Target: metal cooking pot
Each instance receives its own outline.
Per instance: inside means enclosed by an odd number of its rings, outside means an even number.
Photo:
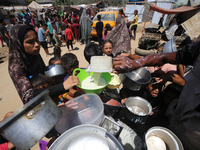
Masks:
[[[109,132],[107,131],[103,128],[96,125],[84,124],[86,125],[80,125],[72,128],[63,133],[50,147],[49,150],[60,150],[64,149],[71,150],[124,150],[122,146],[118,140]]]
[[[135,123],[137,123],[144,124],[147,118],[152,111],[152,107],[150,103],[146,100],[140,97],[136,96],[137,97],[131,97],[127,98],[126,102],[125,103],[125,114],[129,120]]]
[[[168,150],[182,150],[184,149],[182,144],[181,142],[175,134],[171,131],[169,129],[157,126],[150,128],[145,135],[145,139],[146,145],[147,143],[147,139],[152,136],[154,136],[158,137],[164,141]],[[147,144],[147,149],[148,149],[148,145]]]
[[[64,69],[61,64],[54,64],[56,65],[51,65],[46,67],[45,72],[45,76],[50,77],[58,76],[61,75],[65,74],[65,73]]]
[[[114,116],[118,111],[119,113],[120,108],[122,108],[122,104],[119,102],[113,99],[109,100],[108,102],[104,103],[104,111],[105,115],[110,116]]]
[[[173,38],[167,42],[164,46],[163,49],[163,53],[167,53],[176,52],[177,51],[175,39]]]
[[[120,80],[122,81],[123,85],[129,89],[134,91],[138,91],[151,81],[151,75],[149,71],[144,67],[142,67],[138,69],[131,72],[130,72],[123,74],[118,75],[120,76]]]
[[[61,117],[62,113],[55,103],[53,102],[49,96],[49,94],[48,90],[45,90],[45,91],[41,93],[35,97],[19,109],[13,114],[5,120],[4,121],[0,123],[0,131],[3,136],[9,141],[14,144],[17,149],[24,150],[26,150],[30,148],[34,145],[51,130],[59,119]]]

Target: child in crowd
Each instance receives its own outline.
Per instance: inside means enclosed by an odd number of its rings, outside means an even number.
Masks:
[[[3,40],[3,39],[0,35],[0,42],[2,47],[4,47]]]
[[[66,24],[65,37],[67,44],[68,51],[71,51],[69,50],[69,46],[70,44],[73,52],[73,46],[72,42],[74,38],[74,36],[72,30],[70,29],[68,24]]]
[[[108,22],[105,26],[105,30],[103,34],[103,38],[101,39],[105,40],[106,37],[109,33],[111,29],[111,26]]]
[[[92,42],[90,44],[85,47],[84,52],[84,56],[88,63],[90,63],[90,60],[92,56],[103,56],[103,53],[101,49],[100,45],[96,44]]]
[[[56,44],[54,45],[58,46],[62,45],[60,43],[60,37],[57,31],[57,29],[56,25],[53,25],[53,39],[55,40]]]
[[[102,38],[103,26],[103,22],[101,20],[101,15],[97,15],[98,22],[96,24],[95,28],[97,32],[97,36],[99,44],[100,46],[102,42]]]
[[[64,80],[66,80],[71,74],[72,76],[72,74],[74,70],[75,69],[79,67],[79,62],[76,56],[77,55],[75,55],[72,53],[68,53],[64,54],[61,58],[61,65],[62,65],[64,69],[67,74],[67,76],[65,76]],[[73,99],[73,98],[78,96],[81,95],[82,95],[82,91],[76,86],[72,88],[71,88],[67,94],[66,95],[65,93],[63,98],[67,100]]]
[[[105,40],[102,44],[102,49],[104,57],[105,56],[109,56],[114,57],[114,55],[112,53],[113,45],[112,41],[108,40]]]
[[[59,46],[55,46],[54,49],[54,57],[62,58],[61,57],[61,48]]]
[[[56,64],[60,64],[61,62],[59,57],[54,57],[50,59],[49,62],[49,66],[52,65]]]
[[[101,15],[97,15],[98,22],[97,22],[95,27],[97,34],[99,44],[100,46],[102,42],[102,38],[103,26],[103,22],[101,20]]]
[[[75,39],[78,40],[79,29],[79,25],[80,24],[76,23],[76,19],[73,19],[73,20],[72,24],[73,22],[72,26],[72,30],[75,36]]]

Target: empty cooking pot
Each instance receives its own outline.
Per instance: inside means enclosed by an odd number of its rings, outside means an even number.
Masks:
[[[51,65],[46,67],[45,72],[45,76],[50,77],[58,76],[61,75],[65,74],[65,73],[64,69],[61,64],[54,64],[56,65]]]
[[[127,98],[126,102],[125,103],[125,114],[129,120],[135,123],[139,123],[144,124],[147,118],[152,111],[152,107],[150,103],[146,100],[140,97],[136,96],[137,97],[131,97]]]
[[[175,134],[171,131],[169,129],[157,126],[150,128],[147,132],[145,136],[145,141],[147,145],[147,149],[151,149],[155,146],[156,148],[160,150],[161,148],[158,146],[166,147],[167,150],[183,150],[183,147],[181,142]]]
[[[149,71],[144,67],[142,67],[138,69],[131,72],[126,73],[124,74],[120,74],[120,80],[122,81],[123,85],[129,89],[134,91],[138,91],[151,81],[151,75]]]
[[[54,126],[59,119],[61,117],[62,113],[55,103],[53,102],[49,96],[49,94],[48,90],[46,90],[35,97],[19,109],[13,114],[2,122],[0,124],[0,131],[3,136],[9,141],[14,144],[16,148],[22,150],[26,150],[30,148],[34,145],[50,131]]]

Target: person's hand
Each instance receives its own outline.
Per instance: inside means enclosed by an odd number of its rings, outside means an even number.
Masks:
[[[112,72],[117,73],[122,73],[129,72],[133,70],[138,68],[135,60],[131,60],[131,59],[125,56],[119,55],[117,57],[113,59],[113,67],[115,71]]]
[[[76,85],[80,84],[80,82],[77,76],[70,76],[67,78],[68,79],[64,81],[63,84],[65,90],[67,90],[71,88]]]
[[[130,53],[121,53],[122,57],[123,56],[129,57],[130,55]]]

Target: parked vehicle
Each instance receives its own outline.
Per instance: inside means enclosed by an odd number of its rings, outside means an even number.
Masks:
[[[95,29],[96,23],[98,22],[97,15],[101,15],[101,20],[103,23],[104,28],[105,26],[108,22],[111,26],[112,29],[114,27],[116,23],[116,19],[119,13],[117,12],[119,11],[100,11],[102,12],[98,12],[95,16],[93,20],[93,23],[91,31],[91,35],[92,37],[96,37],[97,35],[97,33]]]

